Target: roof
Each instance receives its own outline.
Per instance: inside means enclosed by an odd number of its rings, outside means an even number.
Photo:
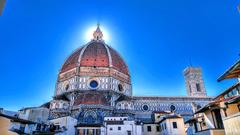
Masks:
[[[201,100],[203,99],[205,100],[209,100],[209,101],[213,99],[213,97],[205,96],[207,97],[198,97],[182,96],[133,96],[133,98],[132,96],[133,100],[171,100],[169,101],[175,100],[173,101],[182,100],[199,100],[197,99]]]
[[[227,89],[213,99],[215,100],[226,94],[234,89],[239,86],[240,86],[240,82],[237,82],[237,83]]]
[[[198,118],[202,118],[202,116],[197,116],[199,117],[193,117],[184,122],[185,124],[188,123],[194,122],[197,121]]]
[[[153,111],[154,114],[170,114],[172,112],[168,111]]]
[[[108,124],[113,125],[123,125],[124,124],[123,120],[119,120],[113,121],[108,120],[104,121]]]
[[[39,107],[50,108],[50,102],[47,102],[43,104]]]
[[[169,114],[171,115],[166,115],[165,117],[166,119],[175,118],[181,118],[181,116],[176,114],[173,115]]]
[[[119,101],[124,101],[129,102],[127,101],[132,101],[132,97],[130,97],[120,93],[120,97],[116,100],[118,101],[121,102]]]
[[[195,112],[195,114],[203,112],[207,110],[209,110],[209,108],[213,108],[214,110],[214,107],[219,108],[221,108],[219,106],[220,102],[227,102],[231,100],[237,96],[232,96],[234,97],[230,97],[225,99],[226,98],[220,98],[222,99],[215,100],[207,104]]]
[[[20,111],[32,109],[36,109],[41,107],[24,107],[19,110]]]
[[[99,67],[103,67],[112,68],[118,71],[127,75],[129,75],[128,67],[122,58],[118,53],[118,52],[106,44],[104,43],[106,42],[93,40],[87,44],[79,48],[70,55],[64,63],[60,71],[60,73],[62,73],[73,69],[77,67],[95,67],[93,68]]]
[[[25,124],[36,124],[36,122],[31,121],[23,119],[16,117],[7,115],[0,113],[0,116],[4,117],[8,119],[10,119],[14,122],[17,122]]]
[[[226,102],[226,103],[231,104],[235,103],[240,102],[240,95],[239,95],[237,96],[236,96],[227,101]]]
[[[13,116],[17,115],[18,112],[6,110],[3,109],[3,107],[1,111],[0,109],[0,115],[1,113],[8,116]]]
[[[158,122],[160,123],[165,120],[168,119],[178,118],[182,118],[180,115],[176,114],[170,114],[163,116],[163,118]]]
[[[139,118],[140,121],[145,124],[155,124],[154,120],[151,118]]]
[[[59,100],[70,101],[68,98],[65,93],[60,94],[62,95],[56,95],[53,97],[55,100]]]
[[[193,117],[188,120],[183,123],[187,124],[185,123],[191,123],[197,121],[197,118]]]
[[[48,120],[52,121],[58,119],[62,119],[67,118],[76,119],[73,117],[68,115],[66,116],[62,115],[64,116],[60,116],[56,118],[51,118]]]
[[[219,82],[226,79],[237,78],[240,76],[240,60],[238,60],[235,64],[231,66],[228,70],[224,72],[224,74],[220,76],[217,80]]]
[[[211,107],[215,106],[221,102],[218,100],[217,101],[213,101],[207,104],[201,108],[196,111],[195,114],[203,112],[209,109],[209,107]]]
[[[51,105],[50,104],[48,101],[47,103],[45,103],[42,105],[38,107],[24,107],[19,110],[20,111],[33,110],[45,109],[49,109],[47,107],[47,105]]]

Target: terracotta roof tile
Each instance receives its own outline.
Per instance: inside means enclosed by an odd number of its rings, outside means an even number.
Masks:
[[[81,56],[80,65],[80,66],[89,67],[108,67],[110,68],[112,63],[112,65],[112,67],[120,72],[125,73],[123,74],[129,75],[128,67],[127,66],[124,61],[118,53],[112,48],[107,45],[103,42],[99,42],[93,41],[87,45],[86,49],[82,49],[85,47],[82,47],[78,49],[69,56],[63,65],[60,72],[61,73],[65,72],[74,68],[78,66],[78,61]],[[109,53],[108,55],[108,51],[109,49]],[[83,54],[82,55],[82,56],[79,55]],[[112,62],[111,64],[110,61]]]

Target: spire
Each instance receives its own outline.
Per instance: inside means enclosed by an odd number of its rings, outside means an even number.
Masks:
[[[93,40],[96,40],[101,41],[103,36],[103,34],[100,28],[100,24],[98,22],[97,27],[98,28],[94,31],[93,36]]]

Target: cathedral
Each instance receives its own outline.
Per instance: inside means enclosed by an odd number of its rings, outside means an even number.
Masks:
[[[47,103],[38,108],[47,108],[48,112],[47,121],[53,121],[60,118],[70,116],[77,124],[69,125],[65,128],[74,129],[75,134],[87,134],[83,131],[92,130],[95,126],[94,134],[98,134],[102,133],[101,128],[95,128],[102,125],[105,117],[122,117],[141,122],[148,123],[152,121],[152,114],[155,112],[173,112],[182,116],[185,122],[193,116],[195,110],[200,108],[211,101],[212,97],[208,97],[205,88],[201,68],[196,68],[191,66],[186,68],[183,72],[187,92],[187,96],[136,96],[132,95],[132,89],[131,76],[127,65],[117,51],[113,48],[105,43],[103,39],[103,34],[99,25],[93,34],[93,38],[91,41],[75,50],[65,61],[60,69],[56,83],[56,87],[53,99]]]
[[[69,115],[77,119],[79,125],[84,124],[101,124],[104,118],[108,116],[126,116],[143,121],[148,121],[151,117],[152,112],[165,111],[174,111],[182,116],[186,119],[190,118],[193,114],[194,108],[200,108],[211,100],[212,98],[207,96],[202,76],[201,68],[197,68],[189,67],[184,70],[184,74],[187,92],[188,95],[183,97],[177,96],[170,97],[156,96],[133,96],[132,91],[131,76],[129,72],[128,67],[118,52],[104,42],[102,32],[98,25],[96,30],[93,34],[93,39],[88,43],[75,50],[66,60],[63,64],[58,75],[58,79],[56,85],[55,95],[52,101],[50,101],[50,114],[49,118],[52,119]]]

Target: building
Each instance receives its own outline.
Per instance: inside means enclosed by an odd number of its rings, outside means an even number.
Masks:
[[[145,123],[148,121],[152,121],[152,116],[153,112],[169,111],[173,111],[178,114],[179,114],[186,120],[190,119],[193,115],[193,104],[202,107],[213,99],[207,96],[202,76],[202,72],[200,68],[188,67],[184,70],[184,73],[188,94],[187,96],[175,96],[169,97],[165,96],[132,96],[132,89],[131,76],[127,65],[117,51],[105,43],[102,32],[99,25],[93,35],[93,39],[85,45],[81,46],[72,53],[65,61],[59,71],[55,92],[53,99],[47,103],[43,104],[40,108],[46,108],[49,110],[49,114],[42,117],[48,117],[48,121],[54,121],[68,116],[77,120],[77,124],[74,127],[76,131],[75,134],[104,134],[104,119],[107,117],[126,117],[130,120],[141,121]],[[65,125],[65,128],[73,128]],[[159,130],[155,127],[151,129]],[[65,119],[61,119],[61,120],[66,121]]]
[[[19,134],[23,134],[27,133],[28,134],[32,133],[32,132],[34,129],[36,125],[36,123],[31,121],[19,118],[17,114],[11,115],[13,114],[5,113],[2,111],[2,113],[0,113],[1,126],[0,130],[1,128],[1,134],[7,134],[5,135],[11,134],[9,135]]]
[[[184,135],[186,134],[184,121],[183,117],[182,117],[174,112],[175,111],[168,112],[164,112],[164,111],[162,112],[154,112],[153,115],[153,121],[143,122],[143,135]]]
[[[220,77],[218,79],[219,82],[224,80],[227,79],[237,79],[237,82],[230,87],[219,95],[213,100],[217,101],[216,100],[220,102],[219,105],[219,106],[221,109],[221,114],[226,135],[239,134],[240,132],[240,60],[239,60],[232,66]]]
[[[72,116],[64,116],[66,117],[55,118],[57,119],[50,120],[50,124],[54,125],[56,127],[55,132],[59,131],[57,132],[60,132],[57,134],[66,135],[74,135],[75,133],[75,126],[77,125],[77,121],[76,119],[71,117]]]
[[[186,135],[184,122],[183,118],[179,115],[172,113],[174,114],[170,114],[163,116],[161,121],[159,122],[160,132],[161,135]]]
[[[194,128],[194,133],[198,135],[204,134],[209,135],[232,135],[239,134],[240,132],[240,84],[239,80],[240,74],[240,61],[239,61],[236,63],[227,70],[218,80],[219,82],[223,80],[233,78],[238,79],[238,81],[233,85],[227,89],[225,90],[217,96],[211,102],[199,109],[195,112],[195,117],[194,117],[186,122],[191,124]]]
[[[186,68],[184,71],[185,82],[188,96],[203,97],[207,96],[207,95],[204,84],[202,76],[202,70],[201,68],[197,68],[189,67],[190,68]]]
[[[129,120],[129,118],[127,117],[105,117],[104,120],[105,133],[104,135],[142,135],[142,123],[138,122],[134,120]]]
[[[55,125],[49,124],[48,115],[49,112],[47,108],[35,107],[31,107],[33,108],[26,108],[19,110],[19,112],[18,113],[4,110],[2,109],[0,113],[0,133],[4,135],[27,134],[55,134],[63,131],[57,130]]]
[[[153,118],[155,123],[159,123],[162,119],[162,117],[165,117],[163,116],[173,113],[169,111],[161,111],[159,112],[153,112]]]
[[[157,111],[156,113],[156,111],[152,113],[152,120],[144,121],[143,122],[143,135],[160,135],[160,127],[159,123],[165,115],[172,113],[169,110],[168,112],[164,111]]]
[[[49,113],[49,109],[44,107],[30,107],[26,108],[23,108],[19,110],[18,117],[19,118],[27,120],[38,123],[46,123],[48,121]]]
[[[16,135],[18,134],[11,131],[9,131],[9,128],[11,124],[11,119],[8,117],[5,116],[15,115],[15,113],[11,112],[9,113],[8,111],[4,110],[1,108],[0,109],[0,127],[1,135]]]
[[[158,123],[152,122],[144,122],[143,125],[143,135],[160,135],[160,127]]]
[[[213,101],[212,102],[203,107],[196,112],[196,114],[197,114],[195,119],[191,121],[193,124],[194,128],[194,132],[196,135],[200,135],[204,134],[209,135],[224,135],[224,129],[222,120],[220,112],[220,108],[218,107],[218,103]]]

